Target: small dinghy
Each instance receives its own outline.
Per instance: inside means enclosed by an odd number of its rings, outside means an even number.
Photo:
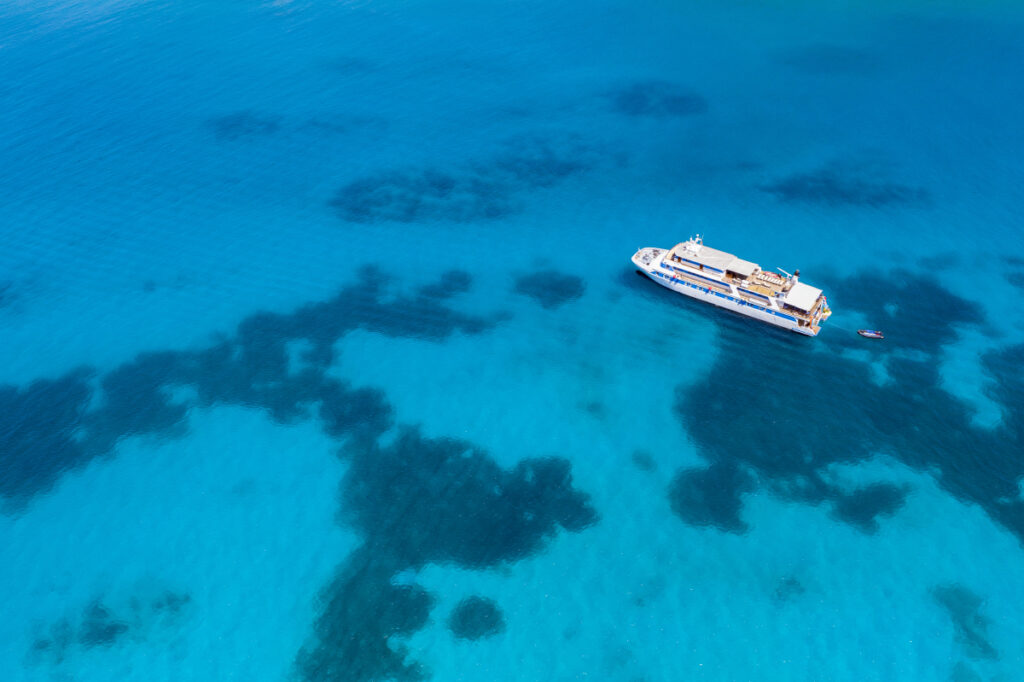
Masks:
[[[884,336],[882,332],[877,330],[860,329],[857,333],[864,337],[875,339],[884,339]]]

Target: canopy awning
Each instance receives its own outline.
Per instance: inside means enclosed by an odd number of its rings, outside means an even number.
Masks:
[[[822,290],[797,281],[785,296],[785,304],[806,312],[811,310],[821,294]]]

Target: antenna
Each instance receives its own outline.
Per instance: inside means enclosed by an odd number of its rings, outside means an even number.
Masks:
[[[792,277],[792,275],[788,272],[784,270],[781,268],[777,267],[776,269],[783,273],[784,274],[788,277]]]

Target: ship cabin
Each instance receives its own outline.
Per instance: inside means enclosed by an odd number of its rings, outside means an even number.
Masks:
[[[717,289],[722,285],[714,286],[719,282],[736,287],[742,297],[748,303],[763,307],[769,305],[769,299],[774,298],[782,311],[792,315],[803,325],[810,324],[824,302],[821,290],[799,282],[799,270],[792,276],[784,277],[776,273],[761,270],[757,264],[738,258],[732,254],[704,246],[700,235],[677,245],[666,255],[664,262],[678,274],[701,285]]]
[[[704,246],[699,236],[688,241],[676,245],[667,255],[666,260],[677,266],[704,273],[722,282],[735,285],[748,294],[761,298],[773,297],[780,291],[783,281],[772,273],[762,272],[757,264],[738,258],[732,254]],[[772,288],[776,278],[777,288]]]
[[[797,281],[797,275],[793,279],[793,283],[779,303],[781,308],[800,317],[813,317],[818,311],[818,307],[823,304],[822,290]]]
[[[670,251],[668,258],[672,261],[716,276],[728,281],[734,278],[745,280],[755,273],[760,268],[755,264],[738,258],[731,254],[702,245],[699,237],[692,240],[678,244]]]

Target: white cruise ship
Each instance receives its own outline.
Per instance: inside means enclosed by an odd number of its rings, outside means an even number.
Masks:
[[[632,257],[632,262],[646,275],[663,286],[682,294],[804,335],[815,336],[831,313],[822,290],[799,282],[799,269],[792,275],[763,271],[757,264],[740,259],[731,254],[704,246],[699,235],[668,249],[648,247],[639,249]]]

